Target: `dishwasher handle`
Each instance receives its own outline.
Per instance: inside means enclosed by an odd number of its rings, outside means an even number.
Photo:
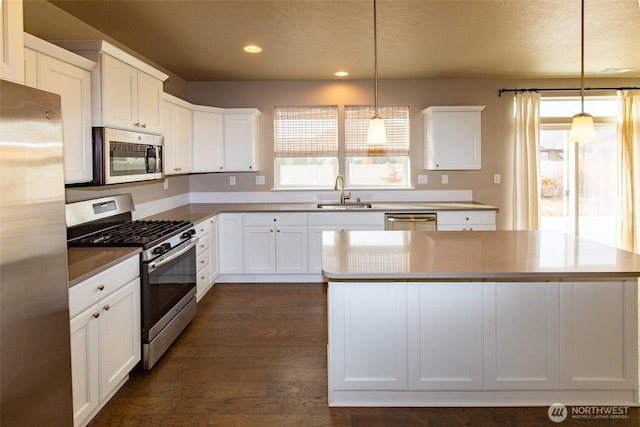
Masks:
[[[436,221],[436,217],[434,216],[414,217],[416,216],[410,217],[388,216],[387,215],[386,220],[390,222],[432,222]]]

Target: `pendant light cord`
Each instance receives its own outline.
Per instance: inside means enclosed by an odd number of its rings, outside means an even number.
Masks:
[[[374,32],[374,83],[375,109],[375,113],[374,117],[379,118],[378,111],[378,72],[377,49],[377,13],[376,0],[373,1],[374,8],[373,12]]]
[[[581,97],[581,113],[583,114],[585,113],[584,108],[584,0],[581,0],[581,89],[580,93]]]

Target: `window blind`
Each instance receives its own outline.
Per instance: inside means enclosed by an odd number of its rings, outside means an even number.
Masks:
[[[338,106],[279,106],[273,108],[274,124],[274,157],[338,157]]]
[[[367,145],[367,139],[369,120],[375,113],[375,106],[345,106],[345,156],[350,157],[373,156],[409,156],[409,106],[378,106],[378,114],[384,119],[387,139],[387,143],[383,145]]]

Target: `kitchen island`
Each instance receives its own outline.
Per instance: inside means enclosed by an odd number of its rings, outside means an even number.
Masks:
[[[328,348],[329,402],[330,406],[475,406],[575,404],[632,405],[638,403],[638,310],[637,279],[640,275],[640,256],[588,240],[557,232],[515,231],[469,232],[352,231],[323,233],[322,271],[328,281],[329,344]]]

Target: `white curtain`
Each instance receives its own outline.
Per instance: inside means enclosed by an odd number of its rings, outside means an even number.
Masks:
[[[535,230],[539,229],[540,218],[539,207],[540,181],[539,170],[540,132],[540,94],[535,92],[524,92],[515,94],[515,108],[514,139],[515,143],[514,152],[514,169],[515,173],[513,197],[513,230]]]
[[[621,236],[622,248],[636,252],[640,252],[640,116],[640,90],[620,90],[618,94],[620,104],[618,126],[618,138],[620,149],[620,168],[621,174],[620,185],[622,209]]]

